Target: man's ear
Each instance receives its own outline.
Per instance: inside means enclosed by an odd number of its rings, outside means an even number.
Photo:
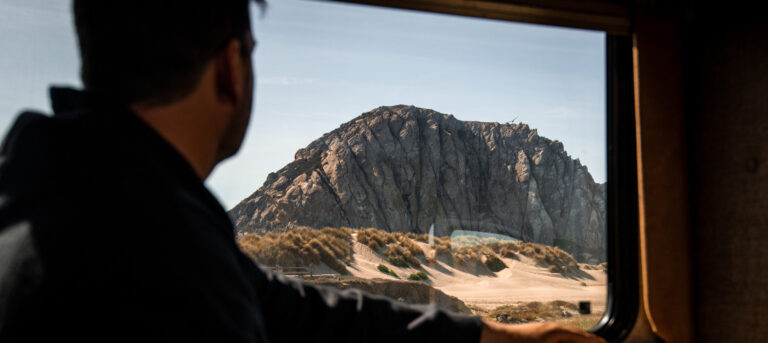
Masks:
[[[237,39],[231,39],[224,49],[214,59],[216,74],[216,90],[219,101],[228,103],[236,107],[243,99],[245,88],[245,67],[241,51],[244,48]]]

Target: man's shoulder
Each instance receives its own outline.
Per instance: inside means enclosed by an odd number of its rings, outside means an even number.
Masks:
[[[4,140],[0,167],[0,230],[20,222],[30,223],[35,234],[39,239],[47,241],[49,237],[66,241],[76,237],[98,234],[102,237],[112,235],[112,230],[147,217],[153,213],[169,213],[174,210],[174,192],[164,176],[151,170],[151,166],[142,169],[139,162],[129,160],[124,151],[108,139],[104,139],[105,134],[99,124],[88,116],[72,117],[51,117],[37,113],[27,112],[20,115]],[[141,231],[144,226],[135,226],[134,231]],[[152,224],[146,219],[147,226]]]
[[[2,140],[0,147],[0,153],[4,155],[9,151],[11,147],[20,145],[17,141],[20,138],[24,138],[24,136],[20,133],[32,127],[38,126],[50,117],[41,113],[29,111],[25,111],[18,115],[11,127]]]
[[[8,136],[3,151],[5,159],[0,166],[0,230],[19,222],[29,222],[43,252],[60,251],[59,246],[70,244],[77,248],[108,253],[104,245],[127,250],[133,244],[149,248],[151,242],[170,243],[175,237],[206,236],[231,230],[231,225],[222,210],[206,192],[199,179],[184,167],[180,156],[175,156],[171,147],[155,136],[136,119],[124,116],[108,117],[112,113],[94,113],[82,115],[50,117],[32,113],[21,115]]]
[[[110,113],[96,113],[84,110],[76,113],[67,113],[51,116],[33,112],[25,112],[19,115],[14,124],[4,138],[0,152],[0,195],[16,199],[20,197],[35,198],[54,196],[58,193],[74,197],[81,195],[92,196],[111,192],[128,191],[126,195],[151,188],[160,193],[165,183],[156,180],[169,175],[158,172],[158,166],[150,162],[147,154],[132,146],[140,144],[141,136],[132,141],[130,133],[117,131],[127,130],[118,120],[111,120]]]
[[[33,112],[24,112],[18,116],[14,124],[4,138],[0,154],[0,193],[16,197],[25,195],[36,196],[40,193],[49,191],[94,178],[99,165],[103,165],[109,158],[97,152],[104,147],[102,143],[95,140],[91,132],[82,128],[89,125],[81,120],[55,117]]]

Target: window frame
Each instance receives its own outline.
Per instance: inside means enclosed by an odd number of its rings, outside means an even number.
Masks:
[[[608,264],[606,309],[602,318],[591,331],[611,341],[620,340],[626,337],[633,328],[638,316],[640,307],[639,254],[639,233],[638,190],[634,81],[633,43],[631,37],[620,35],[606,35],[606,96],[607,182],[607,256]]]

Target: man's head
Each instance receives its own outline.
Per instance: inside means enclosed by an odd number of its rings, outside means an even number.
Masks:
[[[251,110],[253,79],[250,57],[254,44],[250,30],[249,0],[134,0],[128,1],[74,0],[73,8],[82,62],[81,75],[86,91],[103,94],[135,108],[153,108],[165,106],[183,100],[198,89],[208,68],[215,67],[215,76],[209,78],[219,101],[230,102],[232,113],[227,113],[226,133],[222,138],[218,152],[220,160],[236,152],[243,137]],[[262,6],[265,0],[255,0]]]

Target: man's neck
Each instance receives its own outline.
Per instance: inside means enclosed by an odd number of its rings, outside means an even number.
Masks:
[[[134,112],[168,142],[187,160],[201,180],[205,180],[218,162],[218,152],[222,129],[214,116],[210,114],[216,111],[203,93],[196,90],[189,96],[181,100],[168,105],[145,107],[139,105],[131,107]]]

